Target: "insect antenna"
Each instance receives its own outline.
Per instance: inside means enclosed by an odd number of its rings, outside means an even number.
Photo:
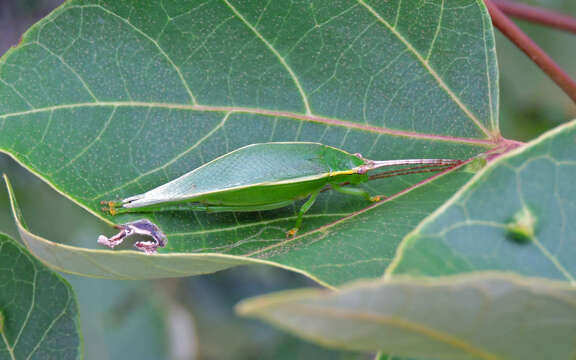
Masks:
[[[425,165],[408,168],[402,169],[392,170],[383,172],[369,176],[369,180],[379,179],[384,178],[398,176],[414,174],[432,172],[437,172],[445,170],[452,168],[461,163],[462,162],[460,162],[453,164],[437,165],[439,164],[431,165]]]
[[[461,160],[451,159],[403,159],[399,160],[392,160],[380,161],[366,160],[365,164],[357,168],[359,174],[363,174],[370,171],[385,167],[389,167],[409,165],[419,165],[424,166],[426,165],[442,167],[443,166],[455,166],[460,164],[463,162]]]
[[[370,161],[369,165],[371,170],[377,169],[383,167],[397,166],[406,165],[454,165],[458,164],[462,162],[461,160],[453,159],[403,159],[401,160],[396,160],[374,161]]]

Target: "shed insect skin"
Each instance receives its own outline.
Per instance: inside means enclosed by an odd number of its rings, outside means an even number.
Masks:
[[[143,251],[148,254],[152,254],[156,253],[158,247],[165,247],[167,242],[167,237],[156,225],[147,219],[139,220],[115,226],[116,228],[120,230],[119,233],[109,238],[103,235],[100,235],[97,242],[102,245],[108,246],[110,249],[122,243],[125,238],[134,234],[146,235],[152,238],[154,241],[139,241],[135,243],[135,247]]]
[[[352,154],[336,148],[318,143],[306,142],[279,142],[248,145],[221,156],[165,184],[144,193],[116,201],[101,201],[103,211],[113,215],[130,212],[145,212],[181,210],[215,212],[246,212],[272,210],[290,205],[296,201],[308,197],[307,201],[301,206],[294,227],[287,232],[287,236],[294,236],[300,228],[304,214],[312,207],[319,193],[328,187],[345,194],[360,196],[371,202],[379,201],[381,196],[371,196],[366,190],[353,186],[369,180],[368,172],[385,167],[409,165],[425,165],[418,167],[410,168],[400,174],[442,170],[462,164],[462,160],[444,159],[419,159],[376,161],[365,159],[361,154]],[[146,251],[152,253],[156,251],[155,246],[148,246]],[[427,166],[431,168],[416,171]],[[157,246],[161,246],[156,240]]]

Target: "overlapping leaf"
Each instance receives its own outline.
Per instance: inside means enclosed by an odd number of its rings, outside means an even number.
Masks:
[[[574,184],[576,177],[576,120],[547,133],[524,147],[499,159],[475,178],[453,198],[405,239],[395,263],[389,270],[389,274],[440,275],[487,270],[510,271],[530,276],[538,276],[565,280],[575,283],[576,273],[576,228],[573,220],[576,216],[576,195]]]
[[[81,347],[76,300],[73,291],[66,281],[54,273],[34,258],[18,243],[4,234],[0,234],[0,359],[12,360],[19,359],[78,359],[81,355]]]
[[[385,281],[355,284],[334,292],[315,290],[299,290],[283,292],[248,300],[240,304],[238,310],[243,314],[263,319],[313,341],[332,347],[367,351],[380,349],[391,353],[421,358],[506,360],[519,359],[573,359],[576,351],[576,288],[567,284],[541,279],[499,274],[476,274],[431,280],[400,277]]]
[[[492,28],[481,0],[387,1],[303,1],[286,6],[284,2],[205,1],[187,2],[174,0],[144,4],[139,1],[70,1],[32,28],[15,50],[10,51],[0,62],[0,148],[71,199],[106,221],[121,223],[137,218],[129,215],[108,218],[99,211],[99,201],[121,198],[155,187],[214,158],[246,144],[271,141],[317,141],[376,159],[440,157],[466,158],[498,145],[497,111],[498,107],[497,74]],[[278,264],[298,269],[333,285],[352,278],[381,275],[402,238],[468,179],[465,174],[454,174],[423,185],[401,198],[366,209],[365,201],[325,192],[305,219],[301,237],[286,242],[285,233],[293,224],[296,207],[261,213],[225,214],[184,213],[156,213],[149,216],[169,235],[168,253],[204,253],[263,257]],[[371,192],[391,195],[423,178],[415,177],[369,183]],[[107,253],[108,261],[97,266],[122,265],[124,255]],[[74,256],[61,255],[58,265],[67,270]],[[56,254],[64,248],[49,243],[47,252]],[[164,261],[161,255],[149,261]],[[190,265],[199,257],[189,256]]]

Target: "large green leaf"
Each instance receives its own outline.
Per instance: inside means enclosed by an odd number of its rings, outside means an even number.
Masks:
[[[287,4],[280,1],[171,1],[143,3],[139,1],[70,1],[36,25],[24,37],[20,45],[5,55],[0,63],[0,148],[63,194],[106,222],[122,223],[141,217],[132,214],[110,218],[99,211],[99,201],[122,198],[150,189],[238,147],[252,143],[272,141],[317,141],[376,159],[437,157],[466,158],[507,143],[500,138],[497,125],[498,100],[496,63],[491,23],[481,0],[307,1]],[[192,253],[205,253],[222,268],[232,265],[224,255],[266,259],[332,284],[359,277],[382,275],[401,239],[466,181],[469,176],[460,172],[412,187],[405,195],[367,208],[366,202],[330,192],[322,194],[305,219],[300,237],[286,241],[285,232],[293,226],[296,207],[258,213],[218,214],[192,213],[155,213],[148,216],[168,234],[169,244],[163,253],[178,253],[190,268],[203,268],[202,257]],[[78,269],[74,254],[84,251],[47,244],[31,246],[32,251],[63,270],[92,274],[91,270]],[[373,193],[392,195],[425,177],[413,176],[408,178],[371,182],[368,187]],[[93,267],[128,267],[125,253],[102,251],[102,256],[83,263]],[[172,266],[174,258],[161,255],[148,259],[146,263]],[[64,251],[56,264],[37,252],[38,246],[53,254]],[[166,272],[149,267],[147,276],[166,276]]]
[[[567,284],[548,280],[509,275],[483,273],[431,279],[399,277],[387,281],[367,282],[344,287],[341,291],[311,290],[286,291],[248,300],[240,304],[238,310],[243,314],[263,319],[313,341],[332,347],[359,350],[383,350],[395,354],[425,358],[452,359],[520,360],[539,359],[572,360],[576,351],[576,288]]]
[[[73,291],[67,282],[30,255],[26,249],[9,237],[0,233],[0,359],[4,360],[27,359],[77,359],[81,357],[81,342],[76,301]]]
[[[389,269],[389,274],[439,275],[486,270],[512,271],[530,276],[539,276],[576,282],[576,226],[573,221],[576,217],[576,194],[574,184],[576,177],[576,120],[547,133],[524,147],[497,160],[489,167],[478,175],[404,240],[394,264]]]

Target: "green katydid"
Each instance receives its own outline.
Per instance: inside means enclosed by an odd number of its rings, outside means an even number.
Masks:
[[[120,201],[102,201],[107,207],[102,209],[112,215],[128,212],[145,212],[183,210],[215,212],[235,211],[233,212],[271,210],[287,206],[300,199],[309,198],[299,210],[295,225],[288,233],[288,237],[295,235],[301,225],[303,216],[314,203],[319,193],[328,187],[345,194],[361,196],[370,201],[379,201],[381,196],[371,196],[367,191],[353,186],[369,180],[368,172],[380,168],[407,165],[420,165],[408,169],[389,171],[371,176],[375,178],[429,171],[438,171],[461,164],[462,160],[442,159],[419,159],[376,161],[365,159],[359,154],[352,154],[336,148],[318,143],[304,142],[279,142],[248,145],[221,156],[169,182],[144,193],[126,198]],[[145,219],[117,226],[121,229],[119,234],[109,239],[104,236],[99,237],[98,243],[111,247],[118,245],[124,238],[134,233],[150,235],[155,241],[140,241],[134,245],[148,253],[155,253],[158,246],[165,247],[166,237],[156,226]]]

